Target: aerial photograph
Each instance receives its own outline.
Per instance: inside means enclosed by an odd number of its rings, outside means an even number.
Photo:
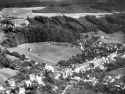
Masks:
[[[0,0],[0,94],[125,94],[125,0]]]

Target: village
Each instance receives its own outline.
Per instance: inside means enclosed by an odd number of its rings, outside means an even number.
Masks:
[[[93,86],[94,87],[98,86],[100,77],[97,75],[98,74],[107,70],[108,70],[108,66],[107,65],[111,64],[115,64],[116,60],[117,57],[122,57],[124,54],[119,53],[119,48],[116,47],[117,50],[113,53],[109,54],[108,56],[99,58],[97,57],[92,60],[85,62],[82,64],[73,64],[70,67],[66,66],[62,68],[61,69],[58,65],[56,66],[49,65],[41,62],[41,63],[36,62],[27,57],[25,57],[19,61],[17,62],[13,62],[12,65],[10,63],[10,69],[11,67],[11,66],[17,70],[21,71],[20,72],[17,77],[13,77],[7,80],[3,86],[1,83],[0,88],[0,94],[28,94],[34,91],[38,93],[36,94],[41,94],[40,92],[46,88],[48,88],[51,93],[52,94],[65,94],[65,92],[71,88],[75,87],[73,86],[81,82],[88,85],[88,84]],[[109,86],[107,85],[112,84],[113,87],[119,88],[122,90],[124,90],[125,89],[125,85],[123,83],[119,83],[119,81],[123,76],[119,74],[117,75],[109,75],[105,76],[102,82],[100,83],[104,86]],[[23,57],[18,54],[15,54],[3,49],[2,54],[4,54],[6,57],[6,54],[9,54],[20,57],[20,58]],[[57,85],[60,83],[55,83],[59,81],[62,81],[62,85]],[[97,71],[98,69],[98,71],[96,75],[95,74],[96,72],[93,74],[94,71]],[[81,49],[84,53],[83,47],[81,47]],[[65,87],[63,90],[61,89],[64,84],[64,88]],[[67,83],[71,83],[69,84],[67,86]],[[103,44],[102,42],[101,46]]]
[[[87,2],[92,0],[85,0],[84,3],[86,3],[85,10],[83,13],[77,13],[73,7],[74,13],[64,13],[60,12],[50,13],[49,12],[52,6],[54,11],[56,4],[51,6],[51,4],[46,7],[24,7],[5,8],[1,9],[0,16],[0,94],[124,94],[125,90],[125,73],[124,75],[125,67],[125,37],[124,33],[125,29],[125,12],[120,12],[114,9],[108,9],[110,5],[108,0],[97,0],[96,5],[88,8]],[[59,6],[58,4],[58,8],[65,6],[68,12],[68,7],[72,8],[73,6],[69,6],[64,3]],[[98,11],[98,7],[105,9],[101,12],[90,12],[94,10]],[[118,3],[111,0],[111,4],[114,5]],[[76,3],[79,4],[84,2],[82,0]],[[42,10],[47,12],[42,14]],[[78,10],[79,7],[75,5]],[[105,8],[104,5],[109,6]],[[91,7],[97,7],[95,9]],[[80,8],[80,12],[82,9]]]

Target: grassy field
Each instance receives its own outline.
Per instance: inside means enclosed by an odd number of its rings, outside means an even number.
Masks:
[[[49,63],[53,64],[52,65],[57,63],[58,61],[63,60],[67,60],[71,57],[76,55],[77,54],[82,52],[78,49],[80,48],[72,47],[69,45],[65,45],[67,44],[59,43],[62,45],[49,43],[43,42],[45,43],[40,42],[42,43],[38,43],[24,44],[20,45],[17,47],[13,48],[9,48],[10,51],[15,51],[21,53],[19,54],[24,54],[29,57],[38,62],[44,62],[42,61]],[[31,50],[29,53],[28,48],[32,49]]]
[[[3,84],[4,84],[4,80],[5,81],[9,78],[15,76],[18,72],[15,70],[14,70],[7,68],[2,68],[4,69],[0,69],[0,83]]]

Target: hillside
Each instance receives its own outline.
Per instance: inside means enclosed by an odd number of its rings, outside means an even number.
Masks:
[[[122,14],[106,15],[104,18],[103,16],[98,18],[99,17],[93,16],[87,16],[76,19],[70,17],[64,16],[47,17],[39,16],[35,16],[37,17],[26,19],[30,22],[29,26],[27,26],[20,28],[15,28],[15,31],[12,31],[6,28],[4,31],[6,32],[6,36],[4,41],[1,43],[3,46],[10,47],[16,46],[16,45],[25,43],[44,42],[50,41],[57,42],[67,42],[73,44],[77,42],[81,38],[83,33],[93,32],[98,33],[99,33],[104,36],[108,36],[113,38],[122,42],[125,42],[124,35],[124,26],[125,22],[124,17],[125,16],[124,13],[120,13]],[[10,43],[11,41],[11,45]]]
[[[0,43],[0,75],[1,79],[0,90],[0,94],[6,92],[18,94],[22,93],[25,94],[42,94],[40,93],[47,94],[124,94],[125,90],[125,62],[124,64],[125,58],[125,13],[115,13],[111,15],[107,15],[99,16],[89,15],[75,19],[76,18],[69,17],[64,15],[62,16],[47,17],[43,16],[36,16],[32,18],[28,17],[26,20],[30,23],[27,25],[25,24],[20,27],[13,26],[12,20],[4,19],[2,22],[7,25],[1,26],[0,36],[1,34]]]
[[[0,63],[1,68],[9,68],[13,70],[17,70],[18,72],[16,76],[15,75],[15,74],[10,76],[6,75],[6,72],[1,70],[0,72],[2,72],[0,76],[4,79],[6,79],[3,77],[9,77],[5,84],[5,86],[1,86],[3,89],[0,90],[0,92],[4,92],[2,90],[8,91],[12,92],[13,87],[15,92],[21,92],[22,90],[17,91],[16,87],[17,88],[22,89],[22,88],[27,92],[35,94],[43,93],[46,94],[85,94],[89,93],[90,94],[124,94],[125,87],[124,78],[124,69],[125,71],[124,65],[125,55],[124,57],[125,49],[125,45],[115,42],[107,40],[108,42],[103,41],[103,38],[99,36],[93,35],[92,35],[90,39],[86,39],[86,43],[83,41],[81,42],[85,50],[81,49],[83,53],[76,54],[78,55],[72,57],[68,60],[64,60],[60,61],[54,66],[49,64],[50,63],[46,64],[44,61],[38,62],[33,60],[27,56],[19,54],[20,53],[24,51],[22,50],[18,51],[13,49],[12,47],[10,51],[4,48],[1,49],[0,56]],[[33,53],[35,50],[33,47],[32,49]],[[26,82],[30,81],[30,85]],[[24,47],[20,46],[18,46],[22,48]],[[6,70],[7,71],[11,72],[12,71]],[[17,51],[18,52],[13,52],[13,51]],[[59,45],[61,44],[55,43]],[[16,59],[12,59],[12,57],[14,58]],[[39,80],[37,79],[40,78]],[[10,83],[12,82],[13,84]]]

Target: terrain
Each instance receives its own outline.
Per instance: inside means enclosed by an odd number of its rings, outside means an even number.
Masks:
[[[0,69],[0,84],[4,84],[7,79],[12,77],[18,74],[18,71],[7,68],[2,68],[4,69]]]
[[[125,53],[125,13],[117,11],[118,12],[114,12],[103,10],[107,12],[96,13],[97,9],[92,13],[77,13],[75,14],[69,12],[76,12],[75,8],[79,8],[83,6],[71,5],[71,11],[67,10],[70,6],[64,4],[56,6],[56,8],[65,7],[67,11],[61,11],[67,14],[63,14],[59,11],[54,9],[55,7],[51,10],[46,10],[47,8],[51,8],[53,4],[41,10],[42,7],[17,8],[6,8],[2,10],[3,15],[0,22],[1,23],[0,38],[0,78],[0,93],[6,94],[7,92],[15,94],[63,94],[124,94],[125,90]],[[17,19],[22,19],[23,24],[21,23],[15,24],[14,20],[19,20]],[[80,10],[78,9],[79,12],[85,9],[88,11],[88,6]],[[52,15],[47,16],[51,11],[60,13],[50,13]],[[45,14],[39,13],[45,11],[47,12]],[[25,21],[28,23],[26,25]],[[9,17],[7,16],[9,13]]]
[[[6,7],[6,8],[17,7],[15,8],[19,7],[17,8],[21,7],[19,8],[26,7],[46,7],[45,9],[41,10],[42,9],[35,10],[32,12],[43,13],[58,13],[56,12],[61,13],[74,13],[91,12],[103,12],[108,11],[106,12],[120,11],[124,11],[125,9],[124,5],[125,3],[123,0],[110,0],[112,1],[104,0],[105,1],[101,0],[83,0],[85,1],[81,0],[67,0],[69,1],[63,0],[27,0],[23,1],[17,0],[7,0],[3,1],[0,1],[1,2],[0,4],[0,8],[2,9]]]
[[[0,55],[1,64],[1,68],[8,68],[15,71],[15,70],[19,72],[15,75],[16,74],[9,76],[3,73],[1,73],[2,78],[1,79],[5,77],[11,77],[6,81],[9,83],[12,81],[15,84],[11,86],[11,84],[5,84],[4,88],[6,92],[9,86],[9,88],[15,88],[14,91],[19,92],[15,89],[19,87],[19,88],[24,87],[26,91],[34,94],[38,94],[42,92],[44,94],[74,94],[72,93],[79,94],[83,93],[86,94],[88,93],[93,94],[124,94],[124,86],[125,88],[124,81],[124,65],[125,55],[124,57],[125,50],[125,46],[124,44],[119,42],[120,41],[109,40],[109,38],[105,37],[103,38],[99,36],[90,33],[91,37],[91,38],[86,39],[86,42],[84,41],[81,42],[84,49],[81,49],[82,53],[78,53],[76,56],[72,56],[70,59],[66,60],[62,60],[57,63],[54,65],[52,65],[43,61],[37,62],[37,60],[34,61],[32,57],[30,57],[26,54],[27,55],[19,54],[20,53],[24,53],[24,50],[20,49],[15,50],[15,48],[7,48],[7,49],[2,47]],[[64,45],[64,44],[56,43],[54,44],[57,45],[65,46]],[[32,54],[32,51],[37,50],[30,46],[32,50],[30,54]],[[42,47],[44,45],[48,45],[48,43],[42,43]],[[43,80],[37,80],[36,76],[37,77],[39,77]],[[27,81],[30,81],[31,85],[28,84]],[[22,45],[18,47],[17,48],[21,47],[23,49]],[[1,69],[5,72],[6,74],[5,69]],[[31,78],[35,76],[34,80]],[[65,45],[66,47],[68,45],[66,43]],[[0,92],[4,92],[2,90],[2,88]],[[25,44],[28,45],[32,45],[30,44]],[[48,48],[45,47],[47,50]],[[9,72],[10,74],[10,69]],[[39,88],[37,87],[40,86]],[[104,90],[107,89],[106,91]]]
[[[62,43],[49,43],[45,42],[47,43],[38,43],[24,44],[20,45],[17,47],[13,48],[9,48],[9,51],[14,52],[12,51],[17,52],[19,52],[17,53],[23,54],[29,57],[30,59],[31,57],[33,61],[34,59],[36,62],[40,62],[39,63],[44,61],[45,62],[52,65],[56,65],[60,60],[67,60],[73,56],[74,56],[79,53],[81,53],[80,49],[75,47],[72,47],[70,44],[66,43],[68,44],[64,43],[66,44]],[[29,52],[28,50],[30,47],[31,51]]]

